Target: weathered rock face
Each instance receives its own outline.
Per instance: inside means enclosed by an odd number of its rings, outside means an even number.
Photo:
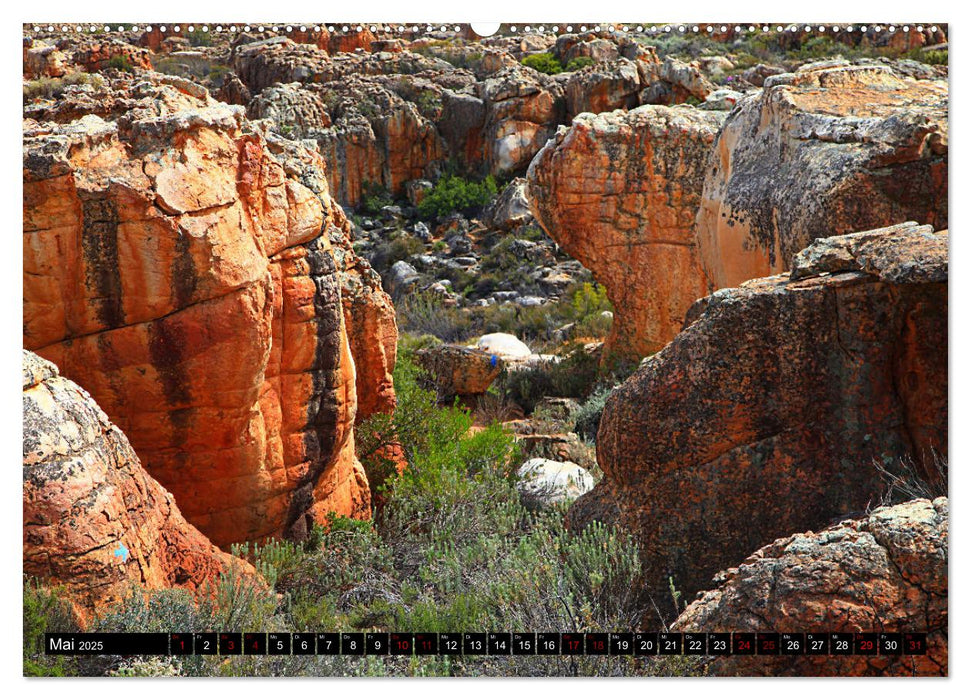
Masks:
[[[128,440],[83,389],[59,375],[56,367],[33,353],[23,351],[23,389],[24,574],[65,588],[81,619],[125,598],[133,586],[151,589],[181,587],[202,593],[208,584],[215,586],[221,573],[234,570],[237,576],[258,576],[252,566],[219,550],[183,517],[172,496],[143,469]]]
[[[584,112],[600,113],[619,109],[636,107],[639,103],[640,77],[637,64],[625,58],[620,58],[608,63],[603,63],[588,67],[574,73],[566,83],[565,90],[568,114],[572,117]]]
[[[948,499],[941,497],[932,501],[921,499],[891,507],[879,508],[864,518],[846,521],[817,533],[807,532],[780,539],[760,549],[736,567],[718,575],[719,586],[690,605],[672,627],[678,631],[735,631],[796,630],[808,632],[927,632],[928,654],[919,656],[828,656],[722,657],[712,660],[709,670],[718,675],[828,675],[853,676],[878,675],[948,675]]]
[[[62,109],[67,119],[42,123],[24,121],[24,346],[59,364],[65,375],[81,383],[128,436],[148,471],[174,494],[185,517],[218,544],[284,534],[299,536],[313,519],[332,510],[352,516],[368,513],[369,494],[366,479],[354,455],[353,427],[357,403],[355,363],[385,354],[379,367],[362,372],[372,385],[390,384],[388,343],[395,327],[387,299],[369,317],[376,336],[369,353],[353,358],[350,337],[359,350],[369,329],[347,325],[369,315],[356,307],[381,296],[371,280],[359,273],[366,265],[345,249],[348,228],[342,212],[327,195],[324,163],[316,153],[288,156],[248,126],[240,108],[215,103],[202,88],[183,80],[142,74],[140,83],[113,82],[99,102],[101,116],[76,117],[76,109]],[[358,294],[345,301],[343,291],[358,285]],[[57,120],[58,110],[42,115]]]
[[[383,290],[381,280],[376,271],[352,249],[347,218],[341,208],[333,205],[329,191],[326,164],[320,155],[293,142],[267,134],[267,145],[274,157],[282,164],[287,175],[294,178],[311,191],[330,209],[334,224],[327,229],[340,284],[345,330],[355,363],[357,396],[357,423],[376,413],[391,413],[396,405],[392,374],[395,364],[398,338],[395,311],[390,298]]]
[[[562,85],[550,77],[533,70],[518,65],[500,71],[479,84],[479,97],[484,101],[487,112],[485,135],[486,160],[493,174],[523,170],[565,117]]]
[[[43,77],[59,77],[65,74],[67,67],[67,57],[55,46],[25,38],[23,44],[23,57],[24,77],[28,79],[35,79]]]
[[[504,368],[504,363],[498,356],[476,349],[453,345],[441,345],[416,351],[415,358],[418,364],[428,372],[438,391],[439,396],[444,400],[450,400],[457,396],[473,396],[485,393]]]
[[[435,165],[446,160],[444,145],[433,123],[419,112],[415,104],[402,98],[387,88],[365,81],[350,81],[330,109],[333,127],[316,134],[323,156],[331,166],[328,170],[332,192],[340,201],[356,204],[360,202],[368,184],[379,184],[396,196],[404,196],[406,182],[427,177]]]
[[[643,106],[630,111],[578,116],[569,130],[560,130],[531,163],[527,176],[527,194],[533,214],[544,229],[565,251],[591,270],[598,281],[605,286],[616,313],[608,342],[609,351],[638,358],[655,351],[676,334],[690,305],[710,290],[702,270],[692,228],[701,193],[709,150],[724,119],[724,113],[700,111],[690,107]]]
[[[725,123],[712,154],[697,222],[697,235],[705,269],[716,287],[734,286],[748,279],[784,271],[791,257],[818,236],[844,234],[913,219],[938,229],[947,228],[948,91],[946,81],[911,80],[897,67],[830,62],[806,66],[795,73],[766,77],[763,90],[742,98]]]
[[[688,597],[703,589],[716,571],[731,566],[776,537],[816,528],[875,503],[886,489],[874,462],[891,471],[910,461],[925,478],[934,475],[936,455],[947,454],[947,233],[907,224],[884,231],[821,240],[795,260],[792,274],[753,280],[736,289],[724,289],[702,300],[689,313],[687,327],[609,397],[599,427],[596,456],[606,478],[570,513],[573,526],[592,518],[615,517],[636,533],[641,546],[646,589],[660,606],[668,599],[668,576]]]

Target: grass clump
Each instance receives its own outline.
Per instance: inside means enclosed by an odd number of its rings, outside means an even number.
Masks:
[[[104,87],[105,81],[101,75],[82,72],[73,72],[59,78],[44,77],[25,83],[23,87],[23,97],[25,101],[29,101],[40,98],[49,99],[56,99],[62,96],[68,87],[76,85],[90,85],[96,88]]]

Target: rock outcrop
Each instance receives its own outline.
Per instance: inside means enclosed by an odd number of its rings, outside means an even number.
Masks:
[[[215,102],[202,87],[179,78],[142,73],[139,82],[123,76],[99,92],[72,95],[54,105],[35,108],[24,125],[24,346],[57,363],[65,375],[81,383],[129,438],[147,470],[174,494],[185,517],[219,545],[283,534],[298,536],[330,510],[353,516],[368,513],[369,493],[363,470],[354,455],[353,427],[357,404],[356,359],[370,387],[379,387],[383,409],[393,404],[390,379],[395,331],[391,306],[368,267],[349,250],[348,221],[327,194],[326,167],[319,154],[251,128],[240,108]]]
[[[930,481],[947,450],[948,342],[947,233],[909,224],[880,231],[820,240],[794,259],[792,274],[754,280],[703,299],[688,313],[687,327],[610,396],[602,413],[597,442],[597,461],[606,476],[591,494],[579,499],[570,520],[575,527],[592,518],[617,518],[638,535],[643,559],[646,590],[661,607],[668,598],[669,577],[689,597],[706,586],[714,572],[728,567],[775,538],[819,527],[878,502],[886,487],[875,464],[893,473],[906,463]]]
[[[441,345],[419,350],[415,353],[416,362],[427,371],[438,392],[439,397],[444,401],[450,401],[457,396],[469,397],[484,394],[504,368],[504,363],[498,356],[480,350],[454,345]]]
[[[561,129],[531,163],[527,176],[527,193],[534,216],[547,233],[603,283],[616,312],[608,342],[608,351],[639,358],[659,349],[679,331],[687,308],[710,290],[701,266],[692,226],[700,201],[708,155],[725,115],[686,107],[643,106],[632,110],[577,117],[569,129]]]
[[[818,236],[844,234],[912,220],[941,229],[948,227],[948,88],[945,80],[915,80],[906,76],[900,67],[875,64],[849,65],[844,60],[806,65],[795,73],[767,76],[764,89],[741,98],[721,129],[710,161],[697,222],[697,238],[705,269],[715,288],[734,286],[746,280],[785,271],[791,257]]]
[[[849,676],[886,675],[948,675],[948,498],[941,497],[934,500],[921,499],[877,509],[865,517],[845,521],[821,531],[798,534],[778,540],[758,550],[738,566],[717,575],[718,586],[691,604],[672,626],[676,631],[694,631],[907,632],[927,633],[927,655],[829,656],[730,656],[711,659],[708,670],[718,675],[830,675]]]
[[[59,375],[57,367],[28,351],[23,352],[23,454],[24,574],[51,585],[62,585],[81,620],[123,599],[134,588],[152,589],[182,587],[203,594],[217,583],[220,574],[232,571],[236,577],[258,577],[251,565],[219,550],[183,517],[172,496],[143,469],[127,438],[81,387]]]
[[[560,130],[536,157],[527,176],[532,212],[550,236],[593,272],[618,310],[608,348],[638,358],[655,351],[674,336],[689,305],[706,292],[786,270],[793,255],[820,236],[839,235],[909,220],[947,229],[947,85],[931,71],[916,73],[903,62],[850,64],[843,60],[807,65],[796,72],[766,76],[764,89],[748,93],[716,92],[691,65],[641,56],[625,82],[619,78],[634,62],[624,59],[587,68],[573,75],[565,88],[571,111],[591,103],[596,109],[660,102],[671,92],[676,100],[709,95],[703,117],[690,108],[641,107],[627,112],[578,116],[568,131]],[[643,89],[636,100],[630,96],[637,72]]]

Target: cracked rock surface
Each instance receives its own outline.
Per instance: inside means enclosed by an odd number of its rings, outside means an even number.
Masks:
[[[890,507],[878,508],[864,518],[847,520],[818,532],[807,532],[782,538],[758,550],[739,565],[716,576],[718,587],[705,593],[685,610],[672,627],[679,631],[715,631],[896,632],[927,632],[927,656],[853,656],[727,657],[711,660],[711,670],[718,674],[773,675],[947,675],[948,585],[948,498],[942,497],[933,500],[919,499]]]

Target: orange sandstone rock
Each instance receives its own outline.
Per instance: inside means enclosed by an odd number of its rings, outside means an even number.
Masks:
[[[852,65],[837,61],[806,66],[795,73],[767,77],[764,89],[741,99],[726,121],[712,153],[697,219],[697,239],[705,270],[716,288],[736,285],[745,280],[785,271],[791,257],[819,236],[840,235],[910,220],[942,229],[948,226],[948,88],[945,80],[913,80],[891,66],[876,64]]]
[[[672,627],[678,631],[719,631],[756,632],[769,630],[811,632],[918,632],[927,634],[927,655],[730,656],[713,658],[707,669],[717,675],[810,675],[815,676],[948,675],[948,498],[942,497],[934,500],[920,499],[875,510],[865,517],[850,519],[816,533],[808,532],[782,538],[760,549],[736,567],[717,574],[717,588],[706,592],[688,607]]]
[[[527,194],[533,214],[547,232],[564,250],[584,264],[605,287],[616,312],[608,343],[608,352],[638,358],[656,351],[676,334],[691,303],[709,291],[691,226],[699,203],[707,156],[725,113],[700,111],[690,107],[643,106],[633,110],[577,117],[569,129],[561,129],[531,163],[527,176]]]
[[[91,115],[43,125],[24,122],[24,345],[59,364],[65,375],[81,382],[129,437],[148,471],[174,494],[185,516],[218,544],[300,533],[329,510],[353,517],[369,513],[369,490],[353,449],[353,428],[357,406],[355,360],[349,339],[366,331],[347,332],[342,288],[358,273],[336,260],[332,239],[346,247],[346,219],[327,195],[324,178],[316,191],[300,183],[271,152],[265,137],[250,129],[239,108],[216,103],[198,86],[160,79],[152,89],[101,117]],[[379,341],[373,345],[383,349],[394,334],[393,320]],[[383,358],[383,374],[389,374],[394,353]],[[384,386],[382,408],[394,403]],[[391,306],[385,300],[377,319]]]

